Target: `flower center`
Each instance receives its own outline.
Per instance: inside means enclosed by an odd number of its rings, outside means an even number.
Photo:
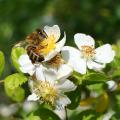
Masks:
[[[94,57],[95,53],[95,49],[91,46],[81,46],[82,50],[83,56],[84,57],[88,59]]]
[[[52,35],[50,36],[42,41],[41,41],[40,45],[39,50],[41,54],[46,55],[52,51],[56,46],[55,45],[55,39],[54,35]]]
[[[36,90],[35,91],[38,96],[40,96],[41,100],[50,104],[54,106],[55,104],[55,102],[58,96],[58,92],[57,91],[54,87],[55,86],[51,86],[51,84],[47,81],[38,81],[34,86]]]
[[[58,54],[53,58],[49,61],[47,62],[48,64],[49,65],[53,67],[59,67],[62,63],[63,65],[64,61],[61,57],[61,54],[60,53]]]

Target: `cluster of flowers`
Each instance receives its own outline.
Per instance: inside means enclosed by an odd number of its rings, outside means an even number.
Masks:
[[[90,69],[96,70],[100,70],[105,67],[106,63],[109,63],[114,59],[115,53],[112,49],[111,45],[110,44],[106,44],[99,47],[95,49],[95,42],[93,38],[91,36],[79,33],[75,34],[74,37],[74,41],[78,48],[78,49],[68,46],[64,46],[66,42],[66,35],[64,32],[64,38],[63,36],[62,40],[58,41],[60,37],[60,30],[58,26],[59,25],[55,25],[51,27],[47,26],[44,27],[44,31],[45,31],[48,37],[44,42],[46,43],[40,43],[47,46],[41,50],[43,57],[44,55],[44,59],[45,60],[40,63],[32,63],[27,53],[20,56],[19,61],[20,66],[20,70],[24,73],[29,73],[30,77],[29,83],[32,94],[28,96],[27,100],[31,101],[35,101],[39,100],[41,102],[45,102],[50,104],[56,108],[63,108],[72,102],[70,100],[64,93],[68,92],[73,91],[75,90],[77,86],[71,81],[67,77],[71,76],[73,71],[76,71],[81,74],[86,74],[87,70],[87,66]]]

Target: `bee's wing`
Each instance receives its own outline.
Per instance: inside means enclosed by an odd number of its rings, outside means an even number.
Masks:
[[[25,40],[23,41],[19,41],[18,43],[14,44],[14,47],[25,47],[27,43]]]

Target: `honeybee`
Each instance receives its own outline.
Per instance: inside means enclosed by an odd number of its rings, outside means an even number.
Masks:
[[[40,54],[39,49],[39,48],[43,46],[40,46],[40,44],[45,38],[46,40],[48,36],[47,35],[45,31],[40,29],[35,29],[37,30],[31,33],[31,34],[26,37],[25,41],[23,41],[17,44],[20,44],[15,46],[21,46],[25,47],[26,50],[28,55],[32,62],[32,63],[41,62],[44,60],[44,56]]]

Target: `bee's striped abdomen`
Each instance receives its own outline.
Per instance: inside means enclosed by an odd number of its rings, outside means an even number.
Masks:
[[[36,47],[31,45],[29,47],[28,45],[26,49],[27,51],[27,55],[28,53],[29,57],[33,63],[38,62],[42,62],[44,59],[45,58],[41,55],[36,54],[35,49],[36,51]]]

